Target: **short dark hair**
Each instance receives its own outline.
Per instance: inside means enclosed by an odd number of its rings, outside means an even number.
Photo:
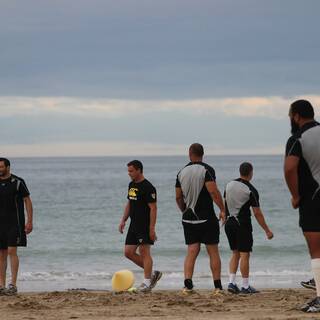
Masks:
[[[290,107],[290,111],[293,115],[297,114],[303,118],[308,119],[313,119],[314,117],[314,111],[313,107],[309,101],[305,100],[296,100],[296,101],[292,103]]]
[[[253,171],[253,167],[251,163],[247,162],[243,162],[240,166],[239,169],[240,175],[245,177],[249,176],[252,171]]]
[[[0,162],[4,162],[5,166],[8,167],[10,166],[10,161],[6,158],[0,158]]]
[[[141,161],[137,160],[133,160],[131,161],[127,164],[128,168],[129,166],[133,166],[136,170],[140,169],[141,173],[143,173],[143,165]]]
[[[203,146],[199,143],[193,143],[189,148],[190,153],[196,156],[201,157],[204,155],[204,150]]]

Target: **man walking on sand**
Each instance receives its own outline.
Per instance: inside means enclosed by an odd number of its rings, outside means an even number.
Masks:
[[[257,221],[265,232],[268,239],[273,239],[273,234],[266,223],[262,212],[260,208],[258,192],[250,182],[253,176],[253,167],[249,162],[245,162],[240,165],[240,178],[232,181],[227,184],[225,192],[225,205],[227,216],[227,221],[225,225],[225,229],[232,255],[229,265],[229,280],[228,291],[232,293],[253,294],[259,292],[249,284],[249,265],[250,253],[252,250],[253,242],[251,216],[250,207],[251,207]],[[239,264],[240,262],[240,270],[242,277],[242,287],[240,291],[235,281]]]
[[[289,116],[291,123],[291,130],[292,136],[288,139],[286,147],[286,154],[284,166],[284,173],[287,185],[292,197],[291,202],[294,209],[299,208],[299,224],[302,230],[308,246],[311,259],[311,266],[315,282],[317,295],[315,299],[305,304],[300,310],[311,313],[320,312],[320,124],[314,120],[314,109],[308,100],[297,100],[291,104],[289,111]]]
[[[25,247],[27,244],[26,234],[32,233],[33,225],[33,213],[32,204],[29,191],[23,179],[10,173],[10,161],[5,158],[0,158],[0,295],[13,295],[17,294],[17,280],[19,265],[19,259],[17,253],[17,248],[21,246]],[[11,271],[11,281],[6,289],[6,273],[8,256],[9,256]],[[27,223],[25,224],[24,206],[26,208],[27,214]]]
[[[193,283],[192,279],[193,275],[195,262],[200,251],[201,243],[205,244],[210,259],[210,263],[214,284],[216,290],[222,290],[221,279],[221,262],[218,247],[220,231],[219,225],[219,221],[215,214],[213,200],[220,210],[219,218],[224,222],[225,218],[224,206],[222,197],[215,182],[216,178],[214,168],[203,162],[204,150],[202,145],[198,143],[194,143],[189,148],[189,156],[190,162],[178,173],[176,181],[176,201],[178,206],[182,213],[182,222],[184,230],[185,242],[188,247],[184,265],[184,276],[185,276],[183,293],[189,293],[193,292]]]
[[[129,185],[127,197],[128,201],[125,208],[124,213],[119,226],[119,232],[123,233],[127,219],[130,217],[130,224],[125,243],[125,256],[130,260],[140,267],[144,269],[144,280],[138,289],[141,292],[147,293],[153,289],[162,276],[161,272],[155,270],[152,274],[153,262],[151,255],[151,247],[157,238],[155,229],[157,214],[157,197],[155,187],[143,176],[143,164],[138,160],[133,160],[127,164],[128,170],[128,174],[132,180]]]

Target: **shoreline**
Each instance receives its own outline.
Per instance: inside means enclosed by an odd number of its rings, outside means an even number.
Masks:
[[[80,290],[20,293],[16,296],[0,296],[0,311],[2,318],[7,320],[28,319],[38,320],[49,319],[81,319],[85,320],[118,319],[146,318],[151,319],[173,319],[177,320],[190,319],[197,317],[203,319],[238,319],[242,320],[257,319],[273,320],[284,319],[318,319],[320,314],[307,314],[299,311],[299,307],[307,301],[315,296],[315,291],[304,289],[266,289],[257,294],[251,295],[233,295],[224,290],[223,294],[214,295],[211,290],[198,290],[194,294],[184,295],[178,290],[155,290],[147,294],[123,293],[116,294],[110,291],[84,291]]]

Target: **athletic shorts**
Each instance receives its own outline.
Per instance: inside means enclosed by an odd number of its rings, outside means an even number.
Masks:
[[[225,231],[228,239],[229,245],[231,250],[237,250],[241,252],[251,252],[252,250],[253,243],[252,228],[251,224],[240,224],[236,218],[230,217],[227,221],[225,225]]]
[[[20,238],[19,230],[17,226],[12,226],[4,225],[0,227],[0,250],[3,250],[9,248],[7,247],[11,247],[26,246],[26,238],[24,233]]]
[[[149,230],[137,230],[135,229],[130,225],[126,238],[125,244],[128,245],[135,245],[146,244],[153,245],[154,243],[155,242],[151,241],[149,233]]]
[[[220,232],[219,223],[217,219],[213,219],[215,220],[210,220],[203,223],[195,224],[188,223],[186,222],[182,222],[184,230],[185,244],[188,245],[197,243],[210,244],[218,244],[219,240]]]
[[[320,232],[320,200],[319,191],[318,194],[313,200],[311,199],[308,201],[306,200],[301,203],[299,209],[299,224],[303,231],[304,232]]]

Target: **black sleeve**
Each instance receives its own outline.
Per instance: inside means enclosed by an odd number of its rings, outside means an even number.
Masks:
[[[157,201],[157,197],[156,190],[153,186],[149,186],[151,187],[146,188],[145,197],[146,202],[149,203],[155,203]]]
[[[128,188],[127,199],[130,200],[130,195],[131,181],[128,186]]]
[[[257,190],[253,188],[251,189],[250,198],[250,203],[251,207],[260,207],[259,199],[259,195]]]
[[[206,169],[205,182],[212,181],[216,182],[214,181],[216,181],[215,170],[211,167],[207,167]]]
[[[23,198],[25,198],[31,195],[30,194],[30,193],[28,189],[24,180],[22,179],[20,179],[20,183],[18,191],[20,196]]]
[[[181,184],[179,180],[178,176],[177,174],[176,181],[175,187],[177,188],[181,188]]]
[[[300,158],[302,157],[302,150],[300,142],[298,139],[292,136],[288,139],[286,147],[286,156],[296,156]]]

